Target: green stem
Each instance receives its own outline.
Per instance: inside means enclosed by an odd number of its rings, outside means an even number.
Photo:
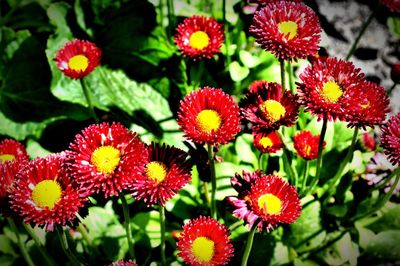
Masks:
[[[285,166],[286,171],[287,169],[288,179],[291,184],[293,184],[297,183],[297,174],[296,176],[291,165],[289,161],[289,151],[286,145],[285,146],[284,134],[282,130],[282,132],[278,132],[278,134],[280,138],[283,143],[283,154],[282,158]],[[283,128],[281,129],[283,130]]]
[[[164,19],[164,13],[163,9],[164,5],[163,0],[159,0],[159,4],[158,6],[160,17],[160,24],[163,28],[164,27],[163,23]]]
[[[388,94],[389,95],[393,94],[392,93],[392,92],[398,83],[399,82],[394,82],[394,83],[391,87],[390,89],[389,87]]]
[[[18,230],[13,219],[9,217],[7,217],[7,220],[11,228],[11,229],[15,235],[17,240],[17,243],[22,255],[26,262],[28,266],[33,266],[35,265],[32,260],[30,256],[20,238]]]
[[[375,207],[371,208],[370,210],[363,214],[356,216],[351,219],[353,222],[361,219],[370,215],[374,213],[383,207],[390,199],[393,193],[396,188],[400,178],[400,168],[398,168],[394,171],[394,175],[396,175],[396,178],[392,185],[390,189],[382,199],[377,203]]]
[[[28,224],[24,223],[22,223],[24,227],[28,234],[32,238],[40,253],[41,253],[45,260],[47,264],[48,265],[55,266],[56,264],[52,258],[48,255],[44,248],[42,243],[35,233],[33,228]]]
[[[80,81],[83,92],[88,105],[89,110],[92,116],[95,121],[96,124],[99,123],[99,120],[94,110],[94,108],[92,104],[89,92],[87,87],[84,81],[84,78],[81,78]]]
[[[61,244],[62,248],[64,252],[68,258],[74,265],[78,265],[78,266],[82,265],[73,253],[69,247],[67,238],[65,232],[62,227],[63,226],[57,225],[57,231]]]
[[[280,63],[281,76],[281,80],[282,92],[285,92],[286,88],[285,75],[285,61],[281,59],[280,61],[279,59]]]
[[[202,78],[201,80],[205,68],[204,64],[204,60],[200,60],[198,63],[198,68],[197,75],[195,75],[194,79],[193,77],[191,82],[193,85],[193,89],[191,90],[196,90],[197,88],[200,84],[202,80]]]
[[[165,249],[165,211],[164,207],[160,205],[159,208],[160,218],[160,222],[161,240],[160,248],[161,250],[161,265],[164,266],[168,264],[166,264]]]
[[[345,168],[352,158],[354,149],[358,134],[359,128],[355,126],[354,133],[352,139],[351,144],[345,158],[344,159],[341,163],[338,170],[335,175],[331,181],[331,184],[328,190],[328,194],[326,200],[328,200],[334,193],[336,186],[336,184],[341,177]]]
[[[288,60],[288,69],[289,85],[290,90],[294,95],[295,91],[294,93],[293,75],[293,68],[291,64],[291,62],[292,61]]]
[[[361,38],[365,32],[365,31],[372,21],[372,20],[375,15],[375,13],[378,8],[375,8],[374,10],[363,24],[361,29],[351,47],[345,59],[348,60],[350,59],[354,52]]]
[[[314,178],[312,180],[310,184],[309,188],[305,193],[305,195],[309,195],[308,194],[313,192],[315,186],[317,185],[319,178],[321,166],[322,157],[323,145],[326,132],[328,119],[325,117],[324,117],[319,140],[318,149],[318,155],[316,165],[316,174]]]
[[[226,64],[225,66],[226,70],[228,69],[231,62],[231,58],[229,53],[230,45],[229,30],[229,26],[226,19],[226,0],[223,0],[222,3],[223,21],[225,33],[225,46],[226,60]]]
[[[212,187],[211,194],[211,217],[215,218],[216,219],[217,218],[216,211],[216,198],[215,200],[216,192],[216,181],[215,164],[213,150],[213,146],[209,144],[208,145],[208,156],[210,168],[211,176],[211,183]]]
[[[208,183],[204,181],[203,184],[204,193],[207,204],[208,205],[210,206],[211,202],[209,195],[208,184]]]
[[[248,259],[250,254],[253,242],[255,231],[256,233],[257,226],[260,221],[258,220],[256,221],[255,221],[249,233],[245,249],[242,259],[241,266],[246,266],[247,264]]]
[[[168,35],[170,41],[173,34],[175,22],[174,19],[174,5],[173,0],[166,0],[167,2],[168,21],[169,22],[168,27]]]
[[[303,182],[301,188],[302,193],[305,192],[307,183],[308,176],[309,166],[310,161],[308,160],[306,160],[305,165],[304,173],[303,178]]]
[[[134,260],[135,256],[134,251],[131,234],[130,218],[128,205],[124,195],[122,192],[118,194],[122,204],[124,218],[125,222],[124,223],[126,234],[127,239],[129,248],[129,254],[132,260],[133,258]]]
[[[260,151],[258,158],[258,167],[260,170],[264,170],[262,169],[262,165],[263,159],[262,161],[264,154],[264,153]]]

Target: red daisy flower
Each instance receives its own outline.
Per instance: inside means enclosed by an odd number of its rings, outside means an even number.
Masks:
[[[362,134],[361,143],[365,150],[370,151],[372,151],[376,149],[376,142],[373,134],[369,133],[370,132],[365,132]]]
[[[394,165],[400,165],[400,113],[397,113],[397,115],[391,117],[385,124],[381,126],[381,145],[384,149],[384,153],[388,156],[389,161]]]
[[[259,231],[265,230],[269,232],[275,228],[280,223],[285,223],[289,224],[295,222],[301,213],[301,205],[295,187],[290,185],[278,176],[264,174],[260,171],[256,171],[252,173],[248,173],[244,171],[242,178],[238,173],[231,180],[232,187],[239,193],[238,197],[232,196],[227,198],[228,202],[236,208],[232,213],[236,218],[242,219],[252,227],[254,223],[259,221],[257,226]]]
[[[86,201],[79,193],[75,184],[66,170],[65,166],[65,153],[46,156],[45,158],[38,158],[29,162],[16,176],[15,184],[15,188],[10,196],[11,200],[11,208],[27,223],[34,223],[35,225],[44,226],[48,231],[52,231],[55,225],[64,225],[68,222],[72,222],[76,218],[76,214]]]
[[[302,0],[257,0],[256,2],[261,5],[265,5],[270,3],[274,3],[282,1],[291,2],[302,2]]]
[[[281,125],[289,127],[293,125],[296,122],[299,110],[299,105],[297,95],[293,95],[289,90],[282,93],[282,88],[278,83],[262,81],[256,83],[251,86],[246,94],[246,98],[241,101],[241,111],[244,118],[253,124],[253,128],[255,131],[262,130],[277,130]]]
[[[74,79],[78,79],[82,78],[86,76],[94,70],[100,63],[101,55],[101,51],[95,44],[88,41],[80,40],[76,39],[66,43],[63,48],[58,51],[54,59],[56,62],[58,68],[67,76]]]
[[[286,1],[278,1],[280,2],[270,3],[255,13],[252,24],[249,29],[250,33],[254,36],[262,48],[274,54],[278,58],[282,60],[288,60],[292,59],[296,60],[300,58],[304,59],[310,55],[315,55],[318,51],[318,47],[320,40],[321,27],[317,16],[311,8],[302,3]]]
[[[348,93],[352,90],[358,91],[363,89],[364,83],[364,76],[359,68],[355,68],[353,63],[344,61],[336,58],[328,58],[325,60],[320,60],[314,61],[312,65],[308,66],[300,76],[302,82],[297,85],[301,103],[305,106],[307,110],[321,119],[325,117],[329,120],[333,120],[337,119],[344,120],[349,116],[349,112],[346,108],[351,101],[351,97],[354,97],[354,93]],[[362,88],[356,88],[360,86]]]
[[[223,92],[222,89],[218,89],[207,87],[202,88],[202,89],[192,92],[181,101],[177,121],[180,127],[185,133],[185,137],[197,143],[206,143],[211,145],[216,144],[224,144],[229,142],[240,130],[239,125],[240,121],[239,114],[239,108],[231,96]]]
[[[114,263],[109,264],[109,266],[136,266],[138,265],[131,260],[123,261],[125,260],[121,259],[116,262],[112,262]]]
[[[253,142],[255,147],[259,150],[264,153],[274,153],[281,149],[283,146],[283,144],[279,136],[275,131],[271,132],[264,132],[260,131],[258,132],[253,132],[254,141]]]
[[[183,230],[177,244],[179,252],[178,256],[182,258],[185,263],[194,266],[209,266],[224,265],[228,263],[233,254],[234,250],[229,237],[229,231],[227,227],[221,224],[213,218],[201,216],[199,218],[190,220],[188,223],[183,226]]]
[[[313,135],[310,131],[304,130],[295,135],[293,139],[294,148],[295,148],[297,154],[301,157],[306,160],[313,160],[317,158],[318,156],[318,150],[320,135]],[[326,143],[324,140],[323,144],[323,148],[325,147]]]
[[[400,0],[381,0],[381,3],[386,6],[389,10],[393,12],[398,13],[400,12]]]
[[[143,171],[148,153],[144,145],[136,135],[136,133],[130,131],[119,123],[113,123],[110,125],[107,123],[92,125],[84,129],[81,134],[77,134],[74,141],[70,146],[69,159],[69,167],[81,189],[81,192],[87,196],[93,193],[97,193],[102,192],[106,198],[109,196],[116,195],[124,189],[133,179],[141,177],[139,173]]]
[[[5,139],[0,142],[0,164],[3,164],[8,161],[15,162],[13,161],[18,161],[23,160],[21,161],[29,160],[29,159],[25,146],[19,142],[15,140],[11,139]]]
[[[191,180],[191,165],[187,159],[188,154],[182,150],[174,147],[152,143],[148,148],[148,156],[143,173],[132,181],[130,187],[133,191],[132,197],[133,196],[140,200],[143,200],[149,206],[159,203],[163,206],[167,200],[171,198],[185,185]]]
[[[16,174],[28,163],[28,160],[17,160],[12,162],[7,160],[5,163],[0,164],[0,213],[6,216],[10,216],[11,212],[9,201],[9,196],[12,192],[14,188],[14,183]]]
[[[189,57],[194,60],[202,58],[210,58],[220,52],[220,48],[224,40],[223,26],[213,18],[209,18],[195,15],[185,19],[183,22],[178,25],[176,34],[174,40],[179,49],[185,57]]]
[[[345,107],[348,111],[349,115],[347,119],[349,123],[349,127],[354,127],[356,126],[364,129],[367,127],[372,127],[383,122],[386,118],[387,113],[389,113],[389,107],[390,101],[388,96],[383,87],[373,82],[365,81],[364,85],[355,87],[354,89],[349,91],[349,97],[346,98]]]

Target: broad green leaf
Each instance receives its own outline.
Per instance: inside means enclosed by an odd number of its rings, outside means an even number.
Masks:
[[[388,18],[387,23],[388,27],[390,32],[395,38],[400,39],[400,18],[398,17],[392,16]]]
[[[15,252],[12,242],[11,241],[11,240],[4,235],[0,235],[0,251],[1,253],[6,254],[13,256],[17,256],[16,250]],[[18,250],[17,252],[19,252]]]
[[[367,228],[372,230],[375,232],[379,232],[387,230],[400,230],[400,205],[396,205],[392,204],[390,208],[382,208],[381,210],[383,213],[381,217],[373,223],[367,226]]]
[[[32,139],[28,139],[27,143],[26,144],[26,148],[27,152],[30,157],[30,158],[43,157],[44,157],[50,154],[51,152],[43,148],[39,143]]]
[[[360,254],[358,246],[354,243],[352,241],[349,233],[346,234],[332,245],[320,253],[319,255],[324,261],[328,265],[343,265],[344,263],[348,263],[353,266],[357,265],[357,259]]]
[[[261,63],[261,61],[257,56],[253,55],[249,52],[245,50],[241,50],[240,52],[239,50],[239,55],[240,59],[244,66],[245,66],[248,68],[252,68],[256,66]]]
[[[255,153],[256,151],[253,145],[253,135],[244,133],[237,137],[235,143],[236,154],[238,155],[238,159],[242,162],[250,164],[255,168],[257,167],[258,163],[258,159]]]
[[[152,211],[148,212],[142,212],[137,214],[132,218],[132,222],[139,227],[140,231],[142,231],[146,233],[146,234],[150,239],[151,245],[153,248],[159,245],[160,245],[160,225],[159,212],[157,211]]]
[[[400,250],[398,247],[400,240],[400,230],[388,230],[378,233],[380,234],[375,235],[367,245],[365,249],[366,254],[371,257],[378,258],[384,258],[387,260],[400,260]]]
[[[318,266],[319,264],[311,260],[301,260],[297,258],[295,259],[294,260],[294,266]]]
[[[240,65],[239,62],[235,61],[233,61],[229,66],[229,72],[232,80],[236,82],[239,82],[246,78],[249,74],[250,72],[248,68]]]

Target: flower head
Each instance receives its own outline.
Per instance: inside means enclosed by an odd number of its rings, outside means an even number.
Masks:
[[[373,134],[372,134],[368,132],[364,132],[362,135],[361,141],[361,145],[363,146],[365,150],[370,151],[372,151],[376,149],[376,142]]]
[[[100,63],[101,55],[101,51],[95,44],[88,41],[76,39],[66,43],[63,48],[58,51],[54,59],[56,62],[58,68],[67,76],[74,79],[79,79],[84,77],[91,73]]]
[[[321,29],[318,18],[314,11],[303,3],[299,3],[288,1],[280,1],[266,4],[262,9],[255,13],[252,24],[249,29],[250,33],[254,36],[262,48],[274,54],[278,58],[282,60],[305,58],[310,55],[314,55],[317,53],[320,40]]]
[[[251,227],[257,222],[258,231],[266,230],[268,232],[274,229],[278,224],[283,223],[290,224],[297,220],[301,212],[301,206],[296,189],[278,176],[263,174],[260,170],[252,173],[244,172],[242,178],[238,173],[231,179],[231,183],[234,189],[238,192],[238,196],[231,196],[227,198],[229,203],[235,207],[233,214],[237,218],[242,219]]]
[[[362,128],[368,127],[372,127],[379,124],[383,122],[386,118],[387,113],[389,113],[389,107],[390,101],[388,96],[383,87],[373,82],[365,81],[363,85],[357,86],[350,90],[349,91],[348,96],[345,100],[344,107],[349,113],[347,120],[349,123],[349,127],[353,127],[356,126]]]
[[[381,145],[384,149],[384,153],[388,156],[389,161],[394,165],[400,165],[400,113],[391,117],[385,124],[381,126]]]
[[[136,266],[138,265],[131,260],[126,260],[126,261],[122,259],[119,260],[108,265],[109,266]]]
[[[385,6],[391,11],[397,13],[399,13],[400,11],[400,0],[381,0],[381,3]]]
[[[11,139],[5,139],[0,142],[0,164],[3,164],[8,161],[12,162],[19,161],[24,161],[29,160],[29,159],[25,146],[19,142],[15,140]]]
[[[144,170],[141,175],[134,179],[129,186],[133,191],[132,195],[138,199],[143,200],[148,206],[153,205],[158,203],[162,205],[171,198],[185,185],[191,180],[191,165],[187,159],[188,154],[182,150],[174,147],[152,143],[148,148],[148,157],[146,161]]]
[[[116,195],[124,189],[133,179],[138,178],[143,170],[148,154],[147,150],[136,133],[130,131],[119,123],[102,123],[100,124],[92,125],[84,129],[81,134],[77,134],[74,141],[70,144],[69,161],[69,168],[81,188],[81,192],[87,196],[93,193],[103,193],[105,197]]]
[[[295,135],[293,139],[294,148],[295,148],[297,154],[301,157],[306,160],[313,160],[317,158],[318,156],[318,150],[320,135],[312,135],[311,131],[303,130]],[[326,143],[324,140],[323,144],[323,148],[325,147]]]
[[[174,38],[176,44],[183,55],[189,57],[194,60],[197,60],[201,58],[210,58],[220,52],[220,48],[224,40],[223,26],[213,18],[209,18],[195,15],[185,19],[183,22],[178,25],[176,34]]]
[[[181,101],[177,121],[180,127],[185,133],[185,137],[197,143],[206,143],[212,145],[229,143],[240,130],[239,125],[240,121],[239,116],[239,108],[231,96],[223,92],[222,89],[218,89],[207,87],[192,92]]]
[[[55,225],[64,225],[68,222],[72,222],[76,218],[76,214],[86,201],[79,192],[71,177],[65,167],[65,153],[49,155],[44,158],[38,158],[31,161],[17,174],[13,190],[10,196],[11,200],[11,207],[17,214],[23,218],[24,222],[46,227],[46,230],[52,231]]]
[[[283,146],[283,144],[279,136],[275,131],[271,132],[265,132],[259,131],[257,132],[253,132],[254,140],[253,142],[255,147],[259,150],[264,153],[274,153],[281,149]]]
[[[299,105],[296,94],[295,96],[289,91],[282,92],[282,88],[278,83],[262,81],[261,82],[253,83],[246,94],[246,98],[241,101],[241,111],[244,118],[253,124],[253,129],[256,130],[271,130],[269,131],[277,130],[281,125],[289,127],[293,125],[296,121],[299,110]]]
[[[306,110],[317,116],[320,120],[325,117],[329,120],[333,120],[338,119],[346,121],[349,116],[350,111],[346,108],[354,93],[351,93],[352,89],[358,91],[358,87],[364,85],[364,76],[359,69],[354,66],[351,62],[347,62],[336,58],[326,58],[328,59],[314,61],[312,65],[308,66],[300,76],[301,82],[297,84],[301,102],[306,108]]]
[[[233,254],[233,247],[229,238],[229,232],[227,227],[221,224],[213,218],[201,216],[199,218],[190,220],[188,223],[183,226],[183,231],[180,236],[177,246],[179,251],[178,256],[182,258],[186,264],[195,266],[218,265],[224,265],[228,263]]]

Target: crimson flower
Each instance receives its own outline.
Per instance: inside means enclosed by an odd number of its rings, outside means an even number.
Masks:
[[[5,139],[0,142],[0,164],[3,164],[8,161],[14,162],[17,161],[24,161],[29,160],[29,159],[25,146],[21,143],[15,140],[11,139]]]
[[[281,149],[283,146],[283,144],[279,136],[275,131],[271,132],[264,132],[260,131],[258,132],[253,132],[254,139],[253,143],[255,147],[259,150],[264,153],[274,153]]]
[[[389,161],[394,165],[400,165],[400,113],[396,113],[398,114],[391,117],[386,123],[381,126],[381,132],[382,130],[380,141],[381,139],[381,145],[384,149],[384,153],[388,156]]]
[[[295,135],[293,139],[294,148],[295,148],[297,154],[301,157],[306,160],[313,160],[317,158],[318,156],[318,150],[320,135],[313,135],[310,131],[304,130]],[[325,147],[326,143],[324,140],[323,144],[323,148]]]

